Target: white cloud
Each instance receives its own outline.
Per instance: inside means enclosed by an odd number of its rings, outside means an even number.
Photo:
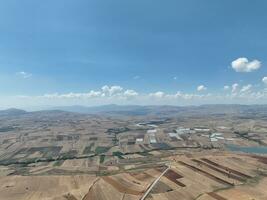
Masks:
[[[55,93],[51,94],[46,94],[42,96],[39,96],[39,98],[45,97],[46,98],[60,98],[64,99],[65,97],[65,99],[78,98],[92,98],[101,97],[102,95],[102,93],[98,91],[91,90],[90,92],[86,93],[74,93],[72,92],[64,94]]]
[[[173,96],[176,98],[182,97],[184,95],[179,91]]]
[[[118,86],[108,86],[106,85],[102,87],[101,90],[97,91],[92,90],[86,93],[74,93],[72,92],[63,94],[55,93],[50,94],[46,94],[42,96],[38,96],[38,98],[61,99],[85,99],[104,98],[130,98],[137,97],[139,94],[134,90],[129,90],[131,89],[124,90],[122,87]]]
[[[267,77],[263,77],[262,82],[265,84],[267,84]]]
[[[231,86],[227,86],[228,90],[233,92],[226,93],[222,92],[221,94],[211,93],[184,93],[179,91],[175,93],[166,93],[162,91],[158,91],[154,93],[145,93],[139,94],[138,91],[133,90],[129,89],[124,89],[120,86],[109,86],[107,85],[98,90],[90,90],[89,92],[85,92],[77,93],[73,92],[60,94],[58,93],[54,93],[37,96],[33,96],[21,95],[15,97],[20,99],[20,101],[24,104],[28,103],[30,105],[39,104],[48,105],[71,105],[75,104],[88,105],[100,105],[113,103],[118,104],[157,105],[197,105],[201,104],[224,103],[237,103],[241,104],[260,103],[267,103],[267,87],[262,89],[254,87],[250,84],[246,85],[239,85],[235,83]]]
[[[203,91],[207,90],[207,87],[203,86],[205,85],[200,85],[197,87],[197,91]]]
[[[251,72],[257,70],[261,67],[261,62],[257,60],[250,61],[246,58],[244,57],[240,57],[242,58],[239,58],[233,61],[232,62],[231,64],[233,69],[237,72]]]
[[[160,91],[157,92],[148,94],[150,95],[149,96],[157,98],[163,98],[165,95],[165,93]]]
[[[22,72],[17,72],[16,74],[21,77],[25,79],[29,78],[33,75],[30,73],[26,73],[28,72],[20,71]]]
[[[253,91],[252,89],[248,92],[241,92],[226,94],[205,94],[183,93],[178,92],[176,93],[159,93],[145,94],[139,95],[132,97],[124,94],[125,90],[120,96],[112,96],[114,97],[104,96],[93,97],[82,93],[74,93],[60,94],[56,93],[39,96],[14,96],[13,99],[14,105],[18,105],[18,103],[21,103],[20,106],[32,106],[51,105],[55,106],[62,105],[64,106],[77,104],[78,105],[93,106],[97,105],[114,104],[122,104],[151,105],[194,105],[219,103],[248,104],[265,104],[267,101],[267,90]],[[9,100],[7,104],[11,105]],[[4,102],[2,98],[0,101]]]
[[[250,92],[252,88],[252,85],[250,84],[243,86],[240,91],[241,93]]]
[[[232,86],[232,93],[236,93],[238,89],[239,85],[236,83],[235,82]]]
[[[135,97],[139,95],[136,91],[132,90],[126,90],[124,93],[125,97]]]
[[[223,89],[225,90],[229,90],[231,88],[227,85],[225,85]]]
[[[98,97],[102,96],[102,93],[100,91],[96,91],[92,90],[88,93],[84,95],[87,97]]]
[[[106,85],[102,87],[102,91],[106,94],[104,95],[112,96],[117,94],[118,93],[122,92],[123,90],[124,89],[120,86],[112,86],[110,87]]]

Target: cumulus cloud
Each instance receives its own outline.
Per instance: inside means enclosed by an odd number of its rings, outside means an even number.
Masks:
[[[231,64],[233,69],[237,72],[251,72],[257,70],[261,67],[261,62],[257,60],[254,60],[250,61],[246,58],[244,57],[240,57],[242,58],[239,58],[233,61],[232,62]]]
[[[223,89],[225,90],[229,90],[231,88],[227,85],[225,85]]]
[[[47,94],[39,96],[18,96],[15,98],[23,98],[23,101],[34,103],[39,102],[46,104],[55,104],[61,103],[70,105],[74,103],[89,105],[100,105],[112,103],[121,104],[129,103],[132,104],[145,104],[149,105],[158,104],[185,105],[187,105],[217,103],[263,103],[267,102],[267,87],[262,89],[257,88],[257,89],[250,84],[246,85],[241,85],[234,83],[233,85],[226,87],[229,92],[222,92],[221,94],[211,93],[185,93],[179,91],[175,93],[166,93],[162,91],[158,91],[153,93],[143,93],[139,94],[137,91],[130,89],[124,89],[120,86],[110,86],[106,85],[98,90],[91,90],[87,92],[75,93],[76,92],[64,93],[63,94],[57,93]],[[200,91],[203,91],[203,87],[206,88],[204,85]]]
[[[161,98],[162,98],[166,95],[164,94],[166,93],[159,91],[158,92],[152,93],[149,94],[150,97]]]
[[[123,88],[120,86],[111,86],[111,87],[106,85],[101,88],[104,93],[109,96],[112,96],[123,91]]]
[[[246,85],[242,87],[239,85],[240,89],[235,93],[220,94],[192,93],[184,93],[180,92],[174,93],[165,93],[160,91],[153,93],[137,94],[139,93],[132,90],[125,90],[118,95],[112,96],[105,96],[102,90],[96,91],[91,91],[87,93],[72,93],[60,94],[56,93],[52,94],[48,94],[40,96],[15,96],[16,99],[20,98],[22,102],[31,104],[36,104],[40,103],[54,105],[71,105],[75,104],[88,105],[100,105],[113,103],[118,104],[137,104],[156,105],[160,104],[169,105],[193,105],[219,103],[236,103],[240,104],[245,103],[245,104],[250,103],[266,103],[267,99],[267,88],[257,91],[253,91],[253,87]]]
[[[132,90],[127,90],[124,92],[124,96],[129,98],[138,96],[139,95],[136,91]]]
[[[182,92],[178,91],[175,95],[174,93],[174,97],[177,98],[182,97],[183,96]]]
[[[267,85],[267,77],[263,77],[262,82]]]
[[[243,86],[240,91],[241,93],[250,92],[252,88],[252,85],[250,84]]]
[[[131,98],[135,97],[139,95],[135,90],[131,90],[129,89],[125,90],[120,86],[109,86],[105,85],[98,91],[92,90],[88,92],[82,93],[76,93],[72,92],[63,94],[56,93],[41,95],[43,96],[38,96],[38,98],[47,98],[52,99],[50,98],[65,99],[84,99],[103,98]]]
[[[203,91],[207,90],[207,86],[206,88],[204,85],[200,85],[197,87],[197,91],[200,91],[198,92]]]
[[[90,92],[85,94],[85,97],[90,97],[88,98],[95,97],[99,97],[104,95],[99,91],[97,91],[91,90]]]
[[[232,86],[232,93],[236,93],[238,89],[239,85],[240,84],[234,83]]]
[[[17,72],[16,74],[21,77],[25,79],[32,77],[32,75],[33,74],[29,73],[23,71],[19,71],[21,72]]]
[[[103,93],[99,92],[101,91],[96,91],[92,90],[87,93],[74,93],[72,92],[63,94],[55,93],[50,94],[46,94],[42,96],[39,96],[40,99],[40,97],[51,98],[63,98],[67,99],[74,98],[94,98],[103,96]]]

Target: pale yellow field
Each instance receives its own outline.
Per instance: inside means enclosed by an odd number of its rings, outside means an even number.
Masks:
[[[0,177],[0,200],[62,200],[66,200],[65,196],[71,196],[75,199],[82,199],[85,195],[93,182],[97,178],[94,176],[89,176],[85,175],[83,176],[14,176]]]

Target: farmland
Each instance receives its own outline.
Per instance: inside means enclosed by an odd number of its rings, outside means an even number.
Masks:
[[[255,115],[245,119],[241,116],[232,114],[221,115],[188,113],[176,115],[166,113],[159,115],[120,115],[112,113],[95,115],[57,111],[25,112],[18,116],[8,116],[0,117],[0,121],[3,128],[0,134],[0,199],[7,200],[37,199],[54,200],[60,199],[79,200],[94,199],[98,200],[122,199],[139,200],[153,183],[153,187],[145,199],[150,200],[182,199],[187,200],[217,199],[222,200],[239,199],[266,199],[266,193],[264,189],[267,175],[267,159],[265,155],[246,151],[250,149],[255,150],[266,148],[267,134],[267,125],[263,116]],[[246,148],[245,152],[235,151],[241,147]],[[154,183],[162,173],[161,179]],[[166,173],[162,174],[167,169]]]

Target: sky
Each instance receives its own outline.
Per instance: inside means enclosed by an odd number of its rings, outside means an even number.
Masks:
[[[29,108],[47,106],[80,105],[93,106],[113,103],[118,104],[163,105],[193,105],[222,103],[261,104],[267,103],[267,12],[267,1],[263,0],[252,1],[248,0],[178,0],[136,0],[132,1],[118,0],[48,0],[44,1],[28,0],[0,0],[0,108],[16,107],[21,108]]]

